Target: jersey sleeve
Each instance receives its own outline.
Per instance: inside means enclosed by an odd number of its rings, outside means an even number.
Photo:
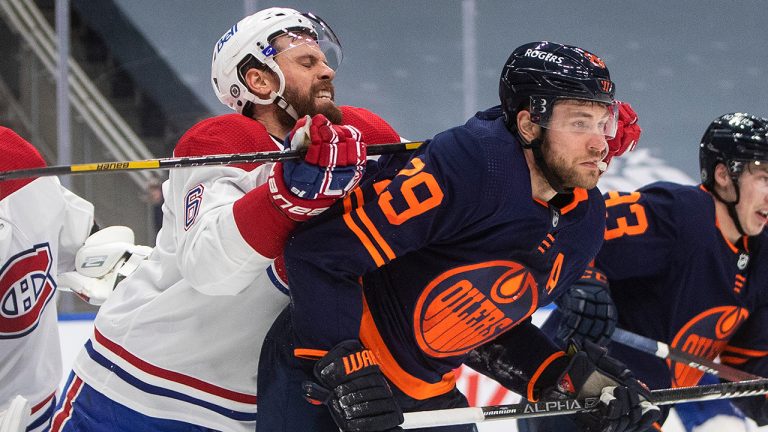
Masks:
[[[631,193],[611,191],[604,195],[607,215],[603,245],[596,259],[596,267],[604,271],[609,280],[649,276],[657,274],[665,268],[671,260],[668,258],[677,251],[676,228],[677,224],[674,197],[669,191],[659,188],[644,188]]]
[[[186,169],[172,171],[164,190],[166,219],[170,216],[174,222],[168,225],[174,230],[174,251],[168,251],[176,256],[178,267],[183,276],[196,290],[209,295],[235,295],[250,285],[259,273],[265,270],[282,250],[287,237],[296,224],[285,216],[269,201],[267,180],[272,164],[249,164],[234,166]],[[193,156],[205,154],[253,152],[279,149],[261,125],[250,119],[237,115],[221,117],[196,125],[182,138],[175,152],[177,156]]]
[[[57,184],[63,200],[63,214],[62,227],[59,238],[58,271],[61,272],[74,270],[75,266],[75,257],[78,249],[82,246],[89,235],[94,223],[94,206],[89,202],[75,194],[59,184]]]
[[[294,328],[297,336],[297,346],[306,349],[327,350],[343,340],[358,338],[362,311],[362,295],[359,281],[362,276],[396,259],[407,259],[408,253],[448,237],[469,223],[469,219],[484,212],[479,206],[479,191],[484,189],[483,155],[480,150],[470,151],[471,145],[454,145],[461,141],[454,130],[437,135],[427,146],[422,146],[396,175],[370,179],[343,201],[343,208],[333,208],[338,211],[335,217],[323,215],[302,226],[288,243],[285,255],[292,300]]]
[[[519,394],[531,401],[537,400],[542,387],[547,386],[557,378],[564,367],[562,363],[566,362],[565,353],[556,346],[529,318],[493,340],[481,346],[470,352],[465,364],[479,372],[493,379],[506,388]]]

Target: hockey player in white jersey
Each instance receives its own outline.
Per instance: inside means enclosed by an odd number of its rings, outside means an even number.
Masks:
[[[335,106],[333,81],[341,52],[336,36],[320,18],[290,9],[272,7],[245,18],[232,27],[215,43],[212,61],[212,84],[219,99],[238,113],[202,120],[182,137],[174,150],[175,157],[290,149],[309,145],[303,161],[173,170],[164,185],[163,223],[152,255],[119,285],[98,312],[92,337],[80,353],[52,423],[52,431],[253,431],[256,426],[257,395],[256,377],[262,341],[274,318],[289,302],[281,255],[287,236],[300,223],[318,214],[351,190],[360,179],[365,163],[365,143],[398,142],[399,135],[379,117],[361,108]]]
[[[86,240],[93,226],[93,205],[63,187],[55,177],[0,181],[0,425],[10,428],[15,424],[26,425],[26,431],[42,431],[48,427],[55,403],[55,396],[62,372],[61,355],[56,311],[57,273],[74,269],[76,252]],[[0,171],[44,167],[46,163],[35,148],[10,129],[0,126]]]

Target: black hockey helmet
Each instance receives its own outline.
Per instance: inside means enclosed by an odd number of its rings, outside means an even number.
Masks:
[[[715,166],[719,163],[725,164],[735,184],[746,164],[755,161],[768,162],[768,119],[745,113],[729,113],[719,117],[712,122],[705,132],[701,140],[699,154],[700,163],[701,181],[709,190],[713,190]]]
[[[605,63],[597,56],[578,47],[545,41],[527,43],[515,49],[511,54],[503,68],[500,80],[499,93],[508,128],[512,131],[516,131],[516,116],[518,111],[525,106],[530,106],[532,116],[548,116],[550,111],[545,106],[552,106],[557,99],[578,99],[610,104],[614,102],[615,87]],[[543,112],[540,105],[542,101],[545,105]],[[535,117],[534,122],[539,123]]]

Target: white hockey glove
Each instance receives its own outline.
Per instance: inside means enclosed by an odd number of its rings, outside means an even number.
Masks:
[[[58,276],[58,288],[63,290],[72,292],[85,301],[93,305],[100,305],[104,303],[118,283],[135,271],[140,263],[152,253],[152,248],[134,244],[134,233],[130,228],[123,226],[112,226],[103,229],[91,235],[76,254],[76,271],[63,273]]]
[[[30,407],[27,399],[20,395],[17,395],[11,402],[8,408],[4,411],[0,413],[0,432],[21,432],[26,431],[28,419],[30,414]]]

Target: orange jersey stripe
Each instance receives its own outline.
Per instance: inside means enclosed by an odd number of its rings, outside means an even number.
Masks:
[[[360,330],[360,338],[365,347],[373,351],[379,361],[382,372],[393,384],[410,397],[419,400],[423,400],[444,394],[450,391],[455,387],[456,381],[455,373],[452,371],[445,374],[439,382],[431,383],[424,381],[410,374],[401,368],[387,347],[376,327],[365,299],[363,299],[363,312]]]
[[[539,366],[529,382],[527,388],[527,399],[532,402],[536,402],[539,400],[534,397],[533,393],[536,382],[546,368],[555,360],[566,355],[562,350],[551,355]]]
[[[365,212],[362,208],[358,208],[356,212],[358,216],[374,239],[390,261],[397,257],[391,248],[381,235]]]
[[[726,243],[730,250],[734,253],[738,253],[738,249],[725,235],[722,231],[719,220],[716,216],[715,223],[715,225],[718,230],[721,234]],[[742,240],[743,243],[746,244],[746,242],[743,242],[743,238]]]
[[[747,358],[737,357],[722,355],[721,354],[720,359],[721,363],[733,365],[741,365],[745,363],[750,359]]]
[[[379,267],[385,264],[384,260],[376,249],[372,242],[368,239],[364,232],[359,228],[357,226],[352,219],[351,215],[348,213],[343,214],[343,219],[348,228],[357,236],[360,241],[374,261],[378,268]]]
[[[300,348],[294,348],[294,356],[300,358],[312,360],[317,360],[323,357],[327,354],[327,350],[323,350]]]
[[[768,351],[756,350],[740,348],[732,346],[727,346],[724,348],[724,352],[729,352],[746,356],[751,357],[763,357],[768,355]]]
[[[573,192],[574,198],[572,202],[566,206],[561,209],[561,214],[564,215],[577,207],[579,203],[588,199],[588,193],[586,189],[580,188],[574,188]]]
[[[352,211],[353,207],[352,200],[351,202],[352,197],[357,190],[353,190],[353,194],[348,195],[348,196],[343,199],[344,214],[350,213]]]

